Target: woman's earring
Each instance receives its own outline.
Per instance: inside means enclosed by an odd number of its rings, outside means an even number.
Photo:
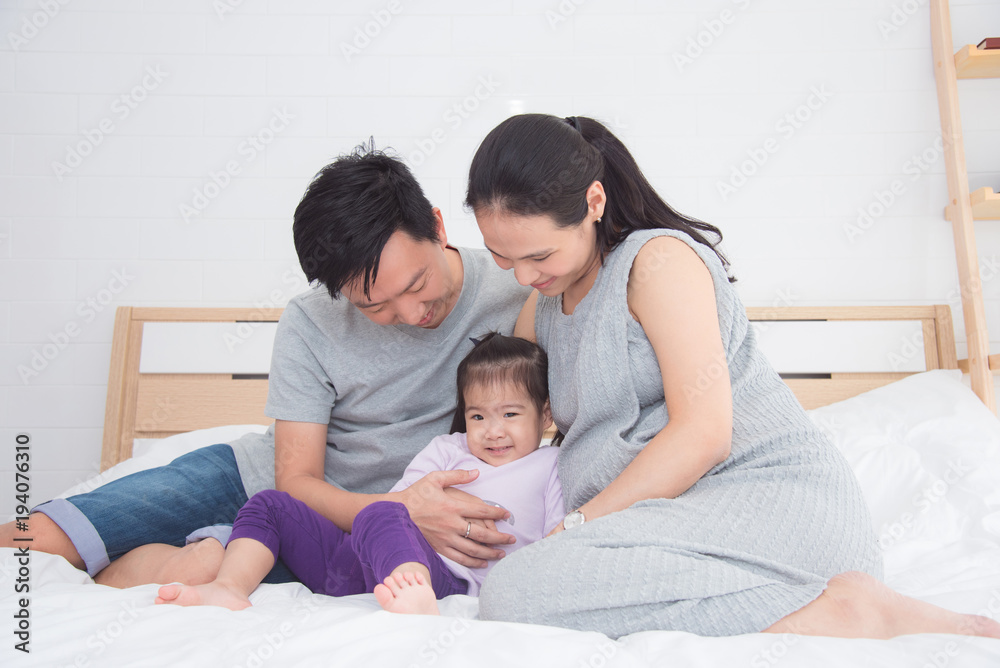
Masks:
[[[596,219],[596,223],[601,223],[601,217],[599,217]]]

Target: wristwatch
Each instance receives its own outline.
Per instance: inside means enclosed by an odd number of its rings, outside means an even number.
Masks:
[[[586,521],[585,515],[579,510],[575,510],[566,515],[563,521],[563,527],[565,531],[581,525]]]

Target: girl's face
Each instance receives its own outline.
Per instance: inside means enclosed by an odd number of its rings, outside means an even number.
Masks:
[[[498,211],[476,212],[477,222],[486,244],[498,266],[505,270],[513,269],[517,281],[523,285],[530,285],[546,296],[555,296],[565,292],[600,266],[595,227],[596,216],[589,215],[580,225],[573,227],[558,227],[549,216],[520,216]]]
[[[494,466],[499,466],[523,457],[538,449],[544,430],[552,424],[551,414],[547,401],[543,411],[539,411],[524,389],[512,383],[506,382],[496,385],[473,384],[464,390],[466,429],[469,451],[483,461]]]

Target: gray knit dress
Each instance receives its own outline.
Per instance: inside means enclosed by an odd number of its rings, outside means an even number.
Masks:
[[[882,562],[868,510],[857,481],[845,459],[814,424],[758,348],[744,308],[715,252],[674,229],[634,232],[607,257],[592,288],[570,316],[562,313],[562,298],[539,296],[535,327],[538,343],[549,353],[551,405],[555,422],[566,436],[558,459],[567,510],[581,506],[613,481],[668,420],[662,379],[653,348],[627,308],[626,287],[634,258],[645,242],[660,234],[686,241],[708,266],[713,279],[720,327],[733,394],[733,429],[730,456],[675,499],[649,499],[516,551],[496,565],[484,584],[480,600],[480,618],[535,623],[602,632],[612,637],[648,630],[677,630],[712,636],[759,632],[820,596],[831,576],[856,569],[882,579]]]

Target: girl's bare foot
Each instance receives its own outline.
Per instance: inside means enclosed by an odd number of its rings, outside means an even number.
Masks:
[[[853,638],[890,638],[902,635],[925,633],[941,633],[1000,638],[1000,624],[984,616],[958,613],[899,594],[871,576],[860,572],[847,572],[832,578],[822,595],[803,608],[787,616],[764,631]]]
[[[187,585],[166,585],[159,588],[155,604],[171,604],[185,606],[210,605],[222,607],[232,610],[241,610],[252,606],[247,596],[242,594],[238,589],[230,588],[216,581],[207,584],[191,586]]]
[[[390,612],[408,614],[425,614],[436,615],[440,614],[436,601],[436,596],[433,589],[422,574],[410,572],[398,572],[386,577],[383,584],[377,585],[374,590],[375,596],[382,608]]]

